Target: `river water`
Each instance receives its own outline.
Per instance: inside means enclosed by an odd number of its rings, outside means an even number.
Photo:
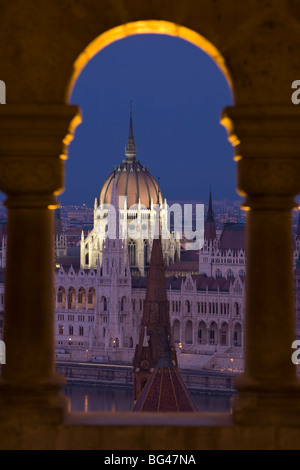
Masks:
[[[79,385],[67,385],[64,389],[64,395],[69,398],[69,411],[86,411],[131,411],[133,403],[132,393],[132,389],[125,389],[101,386]],[[216,396],[191,393],[191,395],[199,411],[230,411],[230,398],[227,396]]]

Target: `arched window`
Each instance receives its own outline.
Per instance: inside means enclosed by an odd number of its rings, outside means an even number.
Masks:
[[[239,305],[237,301],[236,303],[235,301],[234,306],[235,315],[239,315]]]
[[[66,297],[65,290],[63,286],[60,286],[57,292],[57,302],[58,306],[63,307],[65,307],[65,301]]]
[[[234,278],[234,274],[232,270],[230,268],[227,272],[227,278],[228,280]]]
[[[74,333],[73,332],[74,330],[72,325],[69,325],[69,335],[73,335]]]
[[[213,323],[211,323],[209,331],[209,343],[212,344],[217,344],[217,325],[214,321]]]
[[[227,323],[223,323],[221,326],[221,330],[220,341],[221,346],[227,346],[228,342],[228,325]]]
[[[136,245],[134,241],[132,240],[130,240],[128,244],[128,250],[129,260],[130,266],[135,266],[136,264]]]
[[[95,292],[94,288],[90,288],[88,292],[88,303],[90,306],[94,306],[95,298]]]
[[[107,310],[107,298],[104,296],[102,296],[101,301],[102,310],[106,312]]]
[[[144,240],[144,265],[145,267],[149,265],[148,258],[148,244],[147,240]]]
[[[80,287],[78,291],[78,304],[84,304],[85,302],[85,289],[82,287]]]
[[[79,326],[79,336],[84,336],[84,327],[83,326]]]
[[[75,308],[75,291],[74,287],[70,287],[68,290],[68,309],[72,309]]]
[[[173,323],[172,330],[173,339],[175,343],[179,343],[180,341],[180,324],[179,320],[175,319]]]
[[[207,335],[206,328],[206,324],[204,322],[200,322],[198,326],[198,344],[206,344],[207,340],[206,335]]]
[[[62,287],[59,287],[57,297],[57,302],[60,303],[61,303],[63,298]]]
[[[221,278],[222,276],[222,271],[219,269],[217,269],[215,273],[215,277],[217,278]]]
[[[241,325],[242,324],[238,323],[234,326],[233,337],[233,345],[236,347],[240,347],[242,346],[241,335]]]
[[[58,327],[58,333],[59,335],[63,335],[64,333],[64,329],[63,325],[60,324]]]
[[[192,344],[193,342],[193,336],[192,338],[193,332],[193,328],[192,321],[190,320],[188,320],[185,327],[185,343],[188,344]]]
[[[186,309],[186,313],[190,313],[191,311],[191,302],[188,300],[187,299],[185,303]]]
[[[120,306],[120,310],[123,312],[125,309],[126,302],[126,298],[124,295],[121,299]]]

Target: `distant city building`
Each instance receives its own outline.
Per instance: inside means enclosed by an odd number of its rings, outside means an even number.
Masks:
[[[151,174],[136,157],[137,152],[133,133],[132,114],[130,114],[129,134],[125,151],[125,158],[114,170],[105,181],[100,192],[99,201],[95,198],[94,211],[94,226],[86,238],[82,232],[80,251],[80,264],[85,268],[97,268],[98,263],[102,264],[103,248],[108,228],[108,206],[111,202],[113,184],[115,180],[117,199],[117,207],[119,211],[121,233],[125,244],[125,255],[128,260],[132,274],[144,276],[147,272],[150,259],[152,244],[152,233],[155,222],[157,204],[160,209],[164,232],[169,234],[163,240],[163,249],[165,265],[171,264],[180,257],[180,240],[175,238],[173,234],[168,231],[168,222],[167,201],[162,199],[161,191],[157,182]],[[137,231],[139,236],[135,236]],[[134,236],[129,235],[134,232]]]
[[[147,287],[147,277],[152,247],[152,239],[134,241],[129,238],[113,239],[106,236],[107,221],[103,211],[103,204],[111,203],[120,216],[119,223],[128,225],[139,216],[148,223],[153,222],[155,212],[154,205],[159,202],[162,226],[166,229],[167,203],[163,202],[159,186],[150,173],[136,158],[131,119],[124,160],[105,181],[93,211],[93,226],[90,232],[80,236],[77,228],[91,226],[90,209],[70,207],[70,224],[64,224],[59,209],[54,214],[55,230],[54,241],[55,263],[55,317],[56,359],[102,362],[121,362],[132,363],[136,346],[139,342]],[[168,240],[161,240],[165,266],[167,295],[171,329],[179,367],[200,367],[222,369],[232,368],[232,359],[237,370],[243,367],[243,346],[245,282],[246,265],[245,224],[239,221],[216,224],[211,193],[205,223],[204,246],[199,250],[180,250],[180,241],[173,236]],[[300,216],[295,226],[293,255],[295,288],[295,314],[296,336],[300,338]],[[0,339],[3,333],[4,320],[5,272],[7,250],[6,219],[4,215],[0,222]],[[119,207],[119,199],[122,195],[127,197],[133,208]],[[73,229],[76,235],[69,243],[67,231]],[[224,212],[219,211],[219,221]],[[85,214],[82,223],[80,214]]]
[[[139,342],[148,280],[146,276],[135,276],[131,271],[124,240],[107,239],[103,245],[102,260],[95,269],[81,266],[78,257],[77,264],[57,266],[55,275],[56,303],[55,323],[56,330],[57,360],[90,360],[96,362],[125,362],[132,363],[136,346]],[[172,335],[177,353],[179,367],[186,367],[192,364],[197,367],[226,368],[232,367],[231,359],[235,357],[235,368],[241,368],[243,364],[242,360],[244,309],[244,280],[245,258],[239,255],[245,251],[245,246],[238,246],[239,259],[243,259],[243,263],[237,263],[238,271],[234,268],[232,273],[225,270],[216,276],[212,276],[212,245],[217,250],[219,245],[218,236],[212,239],[207,233],[213,233],[212,201],[211,200],[206,222],[205,244],[201,252],[190,251],[182,254],[182,260],[166,267],[166,277],[165,282]],[[236,235],[239,231],[225,226],[219,239],[226,239],[226,249],[222,255],[222,262],[216,263],[221,270],[228,269],[231,265],[229,254],[236,249]],[[115,204],[117,194],[115,181],[113,179],[111,201]],[[203,257],[210,257],[211,261],[206,261]],[[230,244],[230,235],[232,235],[232,248]],[[210,231],[206,228],[210,223]]]
[[[158,238],[154,239],[151,257],[151,261],[147,281],[146,293],[143,305],[143,311],[139,334],[139,338],[136,345],[133,367],[134,385],[134,401],[136,402],[149,378],[164,354],[168,358],[175,367],[177,367],[177,356],[172,334],[169,312],[169,303],[167,293],[161,237]]]

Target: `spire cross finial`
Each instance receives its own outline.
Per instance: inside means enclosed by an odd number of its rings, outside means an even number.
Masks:
[[[132,100],[130,100],[130,119],[129,132],[128,137],[127,144],[125,147],[125,154],[127,158],[127,160],[134,160],[136,155],[136,147],[134,141],[133,131],[132,116]]]

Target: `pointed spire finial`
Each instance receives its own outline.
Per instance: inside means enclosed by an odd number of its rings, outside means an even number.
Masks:
[[[207,213],[206,217],[205,228],[204,236],[205,240],[209,241],[213,241],[216,237],[216,229],[215,225],[214,214],[212,206],[212,198],[211,187],[210,189],[209,204]]]
[[[213,222],[214,220],[214,215],[212,205],[212,199],[211,184],[210,186],[210,190],[209,201],[209,205],[207,214],[207,218],[206,221],[209,222]]]
[[[125,154],[127,158],[127,160],[134,160],[136,157],[136,147],[134,139],[133,130],[132,111],[132,100],[130,100],[130,119],[129,132],[128,137],[127,144],[125,147]]]

